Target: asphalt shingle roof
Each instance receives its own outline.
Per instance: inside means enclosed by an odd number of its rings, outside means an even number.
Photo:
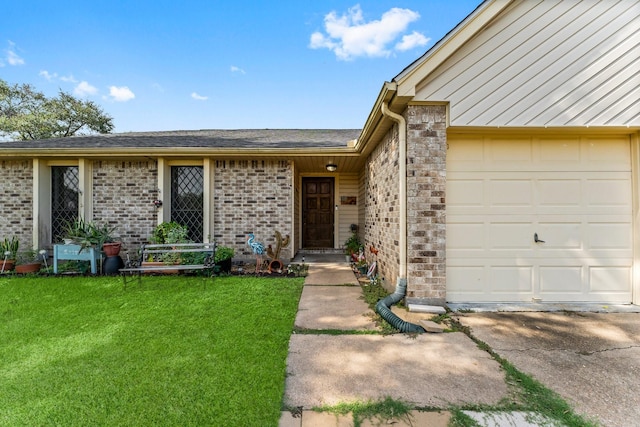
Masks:
[[[243,130],[205,130],[185,131],[139,132],[82,136],[31,141],[12,141],[0,143],[0,151],[4,148],[42,148],[46,149],[67,148],[150,148],[191,147],[214,148],[261,148],[287,149],[306,148],[333,148],[346,147],[348,142],[358,138],[361,131],[357,129],[247,129]]]

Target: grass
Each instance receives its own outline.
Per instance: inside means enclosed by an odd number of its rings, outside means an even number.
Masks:
[[[368,285],[362,287],[363,294],[362,298],[373,312],[372,319],[383,335],[390,335],[398,332],[399,331],[395,328],[383,318],[375,311],[375,307],[378,301],[389,295],[389,293],[378,280],[374,280]]]
[[[410,422],[409,414],[412,409],[411,405],[405,403],[401,401],[388,397],[379,401],[375,401],[342,403],[334,406],[316,408],[320,412],[327,412],[339,415],[346,415],[351,414],[354,423],[353,427],[360,427],[365,420],[369,420],[370,424],[379,425],[391,424],[401,420],[406,422]]]
[[[278,424],[284,389],[288,344],[304,279],[229,277],[206,279],[204,277],[144,277],[142,287],[132,286],[123,291],[120,278],[98,277],[56,277],[0,278],[0,425],[59,425],[72,426],[179,425],[184,426],[207,425],[241,426]]]

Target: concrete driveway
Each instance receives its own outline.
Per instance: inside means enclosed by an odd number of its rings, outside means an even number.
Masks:
[[[574,407],[577,412],[606,426],[627,426],[640,425],[640,313],[537,312],[523,313],[455,313],[462,325],[470,327],[474,336],[488,344],[494,351],[514,365],[517,369],[528,374],[558,393]]]

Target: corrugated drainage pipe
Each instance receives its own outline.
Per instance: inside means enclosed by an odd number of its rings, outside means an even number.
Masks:
[[[397,285],[394,293],[389,295],[377,303],[375,308],[377,313],[390,324],[401,332],[406,333],[423,333],[427,331],[424,328],[418,325],[405,321],[401,319],[391,311],[390,307],[403,299],[406,294],[406,282],[399,281]]]

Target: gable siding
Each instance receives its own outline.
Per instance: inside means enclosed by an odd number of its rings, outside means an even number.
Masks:
[[[474,38],[467,43],[417,86],[415,101],[450,101],[450,124],[456,126],[640,126],[640,2],[636,0],[608,1],[564,1],[545,0],[515,2]]]

